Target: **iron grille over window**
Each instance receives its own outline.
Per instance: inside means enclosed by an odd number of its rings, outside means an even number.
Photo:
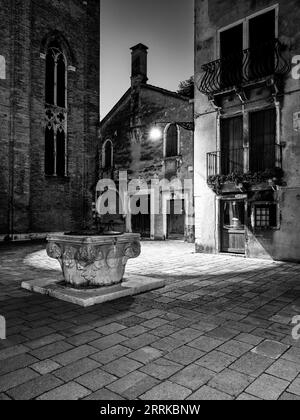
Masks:
[[[276,203],[264,203],[260,204],[256,204],[255,207],[255,227],[258,229],[262,229],[275,228],[277,225],[277,207]]]
[[[65,55],[56,42],[54,42],[48,46],[46,57],[45,96],[45,117],[46,121],[45,134],[45,174],[47,175],[64,177],[67,176],[67,91],[67,63]]]

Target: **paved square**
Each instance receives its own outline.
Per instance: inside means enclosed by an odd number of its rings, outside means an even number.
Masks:
[[[292,263],[277,263],[220,255],[195,254],[193,245],[175,241],[165,242],[142,242],[142,256],[128,263],[126,275],[142,275],[165,281],[167,285],[161,289],[86,308],[45,296],[37,295],[21,289],[21,283],[25,280],[57,279],[61,272],[57,262],[46,257],[45,244],[0,245],[0,311],[7,321],[7,340],[0,342],[0,400],[15,399],[81,399],[108,400],[129,399],[176,400],[191,399],[250,400],[261,399],[300,400],[300,342],[292,338],[292,318],[300,315],[300,266]]]

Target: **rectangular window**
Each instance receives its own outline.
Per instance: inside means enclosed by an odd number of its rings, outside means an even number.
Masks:
[[[226,88],[238,85],[242,82],[242,75],[243,53],[243,24],[240,24],[220,33],[220,45],[221,67],[221,83],[222,87]]]
[[[276,19],[275,10],[272,10],[266,13],[262,14],[249,20],[249,56],[250,60],[249,73],[253,79],[257,79],[274,74],[275,68],[275,17]]]
[[[242,115],[237,117],[224,119],[221,120],[221,162],[222,174],[227,175],[233,173],[244,173],[244,161],[243,138],[243,119]]]
[[[265,44],[274,40],[276,36],[275,33],[275,28],[276,16],[275,9],[268,12],[260,14],[259,15],[249,19],[249,48],[256,48],[261,45]]]
[[[272,6],[238,21],[230,25],[219,30],[219,58],[224,58],[225,55],[239,51],[240,49],[244,50],[250,48],[254,48],[268,42],[272,41],[278,37],[278,24],[279,8],[278,5]]]
[[[255,228],[259,229],[263,229],[276,228],[278,224],[277,221],[277,204],[275,203],[258,203],[260,204],[255,204],[254,208],[255,224]]]
[[[275,169],[276,164],[276,110],[274,108],[256,112],[250,113],[250,171],[258,172]]]

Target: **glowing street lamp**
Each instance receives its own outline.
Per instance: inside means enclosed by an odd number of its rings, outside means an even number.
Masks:
[[[153,127],[150,132],[150,136],[151,140],[156,141],[161,139],[162,137],[162,133],[160,129],[161,128],[155,127]]]
[[[162,132],[160,128],[156,126],[158,125],[156,124],[173,124],[177,125],[186,130],[190,131],[194,131],[194,122],[190,122],[188,121],[184,122],[170,121],[158,121],[160,122],[155,122],[155,127],[153,127],[150,131],[150,136],[151,140],[156,141],[162,138]]]

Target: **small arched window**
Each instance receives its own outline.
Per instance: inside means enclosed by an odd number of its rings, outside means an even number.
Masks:
[[[67,88],[67,61],[63,52],[58,43],[54,41],[48,47],[46,55],[45,90],[45,114],[46,118],[45,137],[45,175],[64,177],[67,176]]]
[[[176,124],[170,124],[166,131],[165,140],[165,157],[171,157],[178,156],[179,154],[179,147],[178,142],[179,138],[178,133],[178,128]]]
[[[111,141],[112,140],[108,140],[104,143],[103,148],[103,169],[109,169],[113,167],[113,145]]]

